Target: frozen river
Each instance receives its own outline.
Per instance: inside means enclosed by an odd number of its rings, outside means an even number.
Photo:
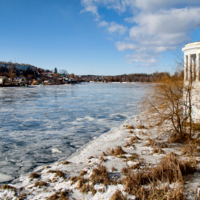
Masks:
[[[145,92],[149,86],[145,84],[127,83],[122,84],[118,83],[105,84],[97,83],[82,83],[84,84],[55,86],[38,86],[27,88],[0,88],[0,166],[0,173],[9,175],[16,178],[20,175],[31,171],[36,167],[40,165],[46,165],[65,157],[65,158],[74,152],[79,148],[93,139],[108,131],[113,127],[117,127],[130,116],[137,115],[140,111],[139,103]]]

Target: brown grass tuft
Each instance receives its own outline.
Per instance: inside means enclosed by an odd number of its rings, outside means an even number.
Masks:
[[[123,175],[127,175],[129,171],[129,168],[125,167],[123,167],[121,171]]]
[[[63,192],[59,191],[61,192],[57,192],[51,196],[46,199],[49,200],[67,200],[70,198],[68,196],[69,192],[67,191]]]
[[[40,178],[40,175],[38,173],[34,172],[30,174],[29,177],[30,178]]]
[[[41,181],[39,182],[35,182],[34,186],[37,187],[42,188],[40,187],[48,186],[48,183],[46,182]]]
[[[66,160],[67,161],[63,161],[62,164],[65,165],[70,163],[70,162]]]
[[[83,188],[81,187],[88,181],[82,177],[80,177],[77,185],[77,189]]]
[[[55,173],[55,176],[60,177],[64,179],[66,178],[66,174],[61,171],[57,170],[50,170],[46,173]]]
[[[140,125],[137,126],[137,129],[145,129],[145,126],[140,124]]]
[[[109,177],[109,174],[106,167],[102,165],[99,165],[98,168],[93,169],[93,171],[91,177],[92,184],[94,185],[98,183],[103,183],[106,187],[111,181]]]
[[[15,187],[5,184],[6,185],[2,185],[1,188],[1,189],[6,190],[18,191],[17,190]]]
[[[79,177],[78,176],[74,176],[70,178],[71,184],[72,185],[76,183],[79,179]]]
[[[80,172],[80,176],[85,176],[83,175],[87,174],[87,171],[83,170]]]
[[[183,147],[181,151],[181,155],[192,156],[197,156],[197,155],[200,151],[200,149],[197,148],[197,144],[195,143],[190,143],[188,144],[187,144]]]
[[[157,148],[153,149],[151,154],[149,155],[153,155],[155,153],[160,154],[164,154],[165,152],[160,148]]]
[[[128,126],[127,125],[126,129],[134,129],[136,128],[132,125]]]
[[[116,155],[126,154],[126,152],[121,148],[123,147],[119,146],[115,149],[110,149],[112,150],[108,149],[107,149],[106,153],[112,156],[118,156]]]
[[[127,200],[127,199],[122,193],[120,190],[118,190],[111,196],[110,200]]]
[[[112,167],[111,171],[112,169],[112,173],[113,172],[118,170],[114,167]]]
[[[194,173],[196,170],[196,164],[195,160],[189,160],[179,161],[176,157],[174,153],[170,153],[164,157],[156,167],[152,167],[149,171],[141,170],[136,173],[137,174],[130,173],[129,172],[127,177],[122,179],[122,182],[125,188],[125,191],[129,193],[129,194],[133,194],[136,195],[138,190],[142,188],[142,185],[150,184],[151,183],[155,183],[158,181],[162,181],[166,182],[166,181],[170,184],[173,182],[177,182],[182,183],[183,181],[183,176],[186,175]]]

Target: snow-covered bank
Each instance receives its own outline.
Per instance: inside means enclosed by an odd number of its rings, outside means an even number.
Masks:
[[[117,195],[125,196],[129,199],[135,199],[135,195],[127,191],[127,186],[124,182],[128,178],[130,170],[133,174],[138,172],[140,169],[148,171],[152,167],[156,167],[162,158],[168,153],[173,152],[173,155],[180,155],[181,145],[177,146],[167,144],[168,138],[166,137],[156,140],[155,139],[157,130],[152,128],[147,128],[143,118],[137,116],[131,118],[118,128],[112,129],[108,132],[95,139],[64,161],[59,161],[51,165],[43,167],[39,167],[32,173],[28,176],[22,176],[12,184],[3,186],[0,191],[0,199],[64,199],[91,199],[95,200],[108,199],[117,199]],[[195,193],[194,189],[198,189],[199,173],[195,171],[195,175],[192,174],[186,182],[185,187],[187,188],[188,200]],[[169,187],[176,188],[180,186],[180,182],[174,183],[173,180]],[[188,158],[186,155],[184,159]],[[200,167],[197,163],[198,169]],[[199,160],[199,157],[195,157]]]

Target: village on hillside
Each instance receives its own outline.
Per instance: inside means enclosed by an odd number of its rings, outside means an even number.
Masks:
[[[157,79],[167,75],[170,76],[170,74],[166,72],[156,72],[152,74],[147,74],[143,73],[139,74],[127,74],[111,76],[111,75],[107,76],[93,75],[76,75],[73,73],[69,74],[66,70],[57,70],[57,67],[53,70],[45,70],[41,68],[38,68],[32,65],[28,64],[23,64],[8,62],[4,62],[0,61],[0,86],[3,87],[17,86],[40,85],[51,85],[72,84],[84,82],[104,82],[102,83],[112,82],[155,82]],[[183,71],[179,74],[174,74],[174,76],[183,76]]]

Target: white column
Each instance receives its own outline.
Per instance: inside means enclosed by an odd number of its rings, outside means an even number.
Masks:
[[[187,57],[188,56],[184,55],[184,81],[188,80],[187,79]]]
[[[192,81],[196,80],[195,79],[195,56],[193,54],[192,59]]]
[[[197,53],[196,56],[196,81],[199,81],[199,66],[200,68],[199,61],[199,53]]]
[[[188,81],[192,80],[191,79],[191,55],[189,53],[188,58],[188,75],[187,73]]]

